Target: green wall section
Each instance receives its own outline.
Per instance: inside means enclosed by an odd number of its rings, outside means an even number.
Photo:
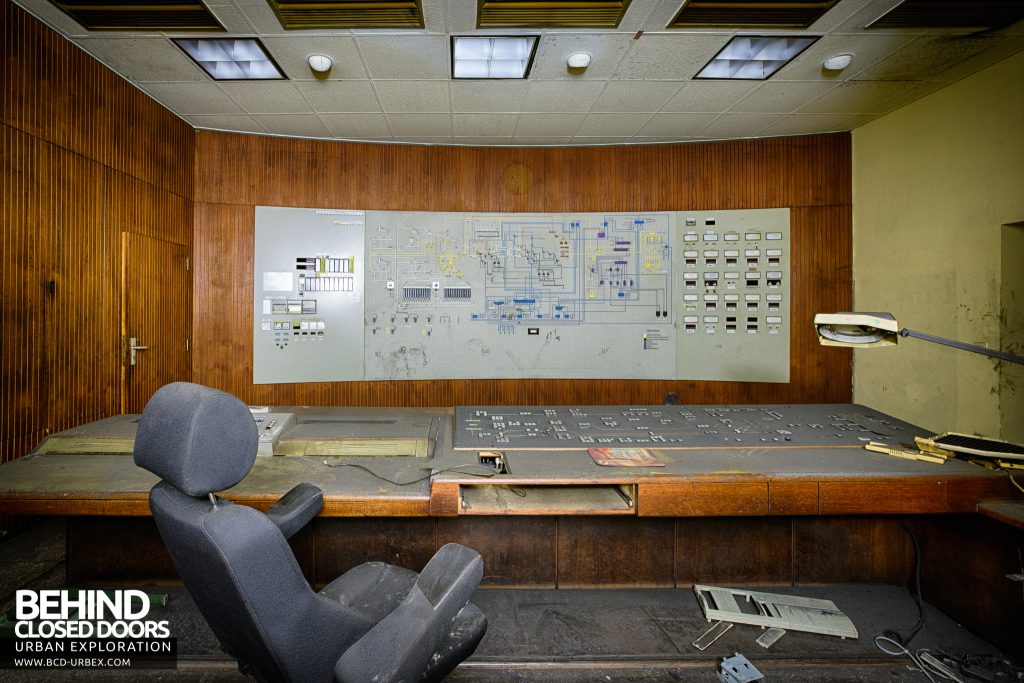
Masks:
[[[1024,269],[1024,262],[1003,252],[1018,242],[1004,238],[1004,226],[1024,220],[1024,53],[1020,53],[853,131],[853,261],[855,310],[892,312],[904,327],[994,348],[1011,342],[1024,300],[1009,301],[1014,274],[1002,272],[1008,262]],[[854,400],[936,431],[954,430],[1024,441],[1024,415],[1020,411],[1024,389],[1024,367],[909,338],[896,347],[854,351]]]

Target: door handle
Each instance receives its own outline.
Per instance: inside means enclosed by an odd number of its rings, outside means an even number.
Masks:
[[[137,345],[137,338],[132,336],[129,340],[130,362],[131,367],[136,365],[136,357],[137,351],[149,350],[149,346],[143,346]]]

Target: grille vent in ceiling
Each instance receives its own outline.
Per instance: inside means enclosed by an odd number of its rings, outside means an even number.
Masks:
[[[807,28],[834,6],[839,0],[688,0],[667,28],[729,28],[733,27],[768,28]]]
[[[889,28],[991,28],[1007,26],[1024,18],[1024,3],[1020,0],[906,0],[866,27],[870,29]]]
[[[477,28],[617,28],[629,5],[629,0],[539,0],[535,1],[513,0],[478,0]]]
[[[407,28],[412,29],[424,27],[422,7],[419,0],[267,0],[284,28],[290,30],[341,28]]]
[[[172,3],[160,0],[52,0],[54,5],[70,16],[83,27],[91,31],[157,30],[162,31],[225,31],[222,26],[203,3],[196,0],[177,0]]]

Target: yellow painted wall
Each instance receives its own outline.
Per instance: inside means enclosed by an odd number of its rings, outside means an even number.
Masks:
[[[1002,225],[1024,220],[1024,53],[1020,53],[853,131],[853,261],[855,310],[892,312],[903,327],[999,349]],[[1000,363],[986,357],[907,338],[894,348],[854,351],[854,400],[936,431],[954,430],[1020,439],[1024,415],[1002,414],[1000,394]],[[1002,405],[1018,407],[1024,386],[1022,365],[1002,370]]]

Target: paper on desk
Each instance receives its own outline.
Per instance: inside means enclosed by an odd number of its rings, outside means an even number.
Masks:
[[[643,467],[661,467],[665,465],[648,450],[643,448],[591,448],[587,451],[595,463],[600,466]]]

